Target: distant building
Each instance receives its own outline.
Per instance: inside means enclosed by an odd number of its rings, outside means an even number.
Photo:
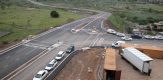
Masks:
[[[163,2],[163,0],[137,0],[138,3],[157,3],[162,4]]]
[[[157,30],[163,30],[163,21],[161,21],[157,23],[154,23],[154,27],[153,28]]]

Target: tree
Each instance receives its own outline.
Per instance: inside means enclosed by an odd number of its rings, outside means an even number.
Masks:
[[[136,16],[134,16],[133,19],[134,22],[137,22],[138,21],[138,17]]]
[[[148,24],[149,23],[154,23],[155,21],[153,17],[147,17]]]
[[[57,18],[59,17],[59,13],[58,12],[53,10],[54,11],[51,11],[50,15],[52,16],[50,17]]]

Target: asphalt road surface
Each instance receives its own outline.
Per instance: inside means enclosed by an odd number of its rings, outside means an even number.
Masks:
[[[120,39],[121,38],[111,34],[107,34],[104,29],[103,31],[102,21],[106,20],[109,15],[110,17],[110,14],[106,13],[101,13],[97,15],[96,15],[69,23],[59,27],[60,28],[48,30],[50,31],[48,33],[20,46],[17,47],[7,52],[0,55],[0,79],[4,78],[6,76],[13,71],[19,67],[23,64],[30,60],[34,57],[38,55],[43,51],[46,50],[53,45],[61,42],[60,46],[57,47],[43,54],[24,69],[18,72],[11,76],[10,75],[10,79],[15,80],[31,80],[38,71],[42,69],[47,65],[49,61],[53,59],[60,50],[65,51],[67,47],[71,45],[71,44],[75,45],[76,49],[80,49],[84,47],[97,46],[108,46],[113,42],[120,40]],[[133,39],[135,40],[129,42],[127,43],[142,44],[150,44],[163,46],[163,41],[161,40],[144,40],[146,39],[137,40]],[[74,28],[78,28],[80,31],[73,33],[75,32],[71,32],[72,29],[76,29]],[[82,27],[80,27],[81,24],[86,24]]]
[[[92,34],[92,35],[88,33],[83,30],[80,31],[76,33],[72,33],[71,30],[72,29],[75,27],[76,27],[81,24],[90,24],[85,27],[87,27],[94,24],[94,25],[99,26],[101,23],[101,20],[98,15],[96,16],[90,17],[80,20],[67,24],[64,25],[57,29],[56,28],[53,32],[53,29],[49,30],[51,32],[49,33],[44,35],[29,42],[15,48],[11,50],[0,55],[0,61],[1,59],[0,66],[1,64],[0,69],[0,78],[2,78],[4,77],[20,66],[24,63],[28,61],[32,58],[40,53],[44,50],[48,48],[54,44],[56,44],[59,42],[63,42],[62,46],[64,50],[65,49],[70,45],[73,44],[78,47],[76,48],[81,48],[85,46],[90,46],[91,43],[86,42],[89,41],[91,41],[86,38],[92,39],[90,40],[92,40],[95,39],[95,41],[98,34]],[[39,65],[37,67],[35,66],[38,69],[32,68],[30,67],[31,69],[35,69],[33,70],[28,70],[28,72],[32,72],[36,73],[40,67],[38,67]],[[54,55],[57,54],[58,51],[57,51],[53,53],[55,53],[55,54],[47,54],[54,57]],[[50,58],[45,58],[44,60],[48,61],[52,59]],[[31,76],[29,77],[32,78],[33,76],[33,75],[29,73],[25,73]],[[43,65],[47,64],[47,62],[43,63],[43,61],[41,61]],[[25,76],[25,75],[23,76],[25,79],[22,80],[26,80]],[[83,44],[83,42],[84,40],[85,42],[85,44]],[[90,36],[93,38],[89,38]],[[20,79],[16,79],[14,80],[18,80]],[[99,18],[100,22],[98,22],[99,20]],[[95,23],[94,21],[95,19]],[[86,39],[87,41],[85,41]]]

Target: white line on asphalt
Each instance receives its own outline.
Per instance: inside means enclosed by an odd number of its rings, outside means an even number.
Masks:
[[[10,73],[3,78],[2,78],[2,80],[6,80],[7,77],[11,76],[8,80],[16,76],[19,73],[25,69],[32,64],[31,63],[30,64],[27,63],[31,62],[34,58],[37,58],[38,59],[39,58],[38,56],[42,55],[42,54],[45,55],[45,54],[43,54],[45,52],[47,53],[46,51],[48,50],[45,50],[38,55],[36,56],[31,59],[29,61],[21,65],[20,67],[19,67]],[[26,67],[25,65],[27,65]],[[20,71],[19,69],[21,69]],[[17,73],[16,71],[18,71]],[[13,75],[13,74],[15,74]],[[38,58],[37,57],[38,57]],[[27,64],[28,64],[28,65]],[[24,66],[25,66],[25,67]],[[21,68],[22,68],[22,69]],[[16,72],[16,73],[15,72]]]
[[[4,53],[9,51],[23,44],[24,43],[20,42],[16,44],[4,49],[0,51],[0,55],[4,54]]]
[[[92,46],[94,46],[97,41],[99,38],[98,38],[100,34],[98,34],[95,38],[93,42],[89,45],[89,47]]]

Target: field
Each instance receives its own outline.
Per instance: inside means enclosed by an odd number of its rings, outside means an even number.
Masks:
[[[113,15],[109,17],[109,19],[113,24],[114,25],[121,30],[123,30],[124,26],[128,26],[126,22],[126,21],[130,21],[134,23],[136,23],[142,25],[147,25],[148,23],[152,23],[156,22],[163,21],[163,9],[162,11],[163,6],[162,5],[150,4],[129,4],[125,5],[120,5],[119,4],[120,8],[114,7],[109,9],[112,11]],[[131,26],[129,27],[134,27],[131,23]]]
[[[82,18],[83,16],[69,12],[62,10],[58,9],[42,8],[38,8],[20,7],[15,5],[11,5],[13,6],[8,7],[4,10],[0,9],[0,31],[5,32],[9,32],[11,33],[6,36],[0,37],[0,43],[4,43],[5,42],[10,43],[8,42],[18,41],[28,36],[29,35],[35,35],[46,30],[50,29],[52,27],[56,27],[63,24],[67,23],[71,20],[74,20]],[[50,16],[50,12],[53,10],[56,10],[60,15],[60,17],[58,18],[53,18]]]
[[[123,31],[124,26],[126,26],[126,22],[124,21],[130,21],[134,23],[140,24],[141,25],[145,25],[151,22],[155,22],[162,21],[163,19],[163,5],[161,4],[141,4],[136,2],[136,0],[117,0],[119,1],[111,0],[79,0],[49,0],[43,1],[45,0],[39,0],[42,1],[45,3],[49,3],[55,5],[55,4],[61,6],[65,4],[65,6],[74,7],[86,8],[91,9],[99,10],[109,12],[111,12],[113,15],[109,17],[109,19],[113,24],[113,25],[121,31]],[[134,27],[133,25],[132,27]]]
[[[103,58],[101,59],[102,54],[104,54],[104,49],[92,48],[94,49],[87,50],[83,52],[82,50],[77,52],[77,56],[76,54],[70,61],[61,71],[55,78],[54,80],[98,80],[98,75],[97,75],[99,71],[103,71],[103,64],[100,63],[103,62],[104,59]],[[101,67],[98,66],[100,65]]]

